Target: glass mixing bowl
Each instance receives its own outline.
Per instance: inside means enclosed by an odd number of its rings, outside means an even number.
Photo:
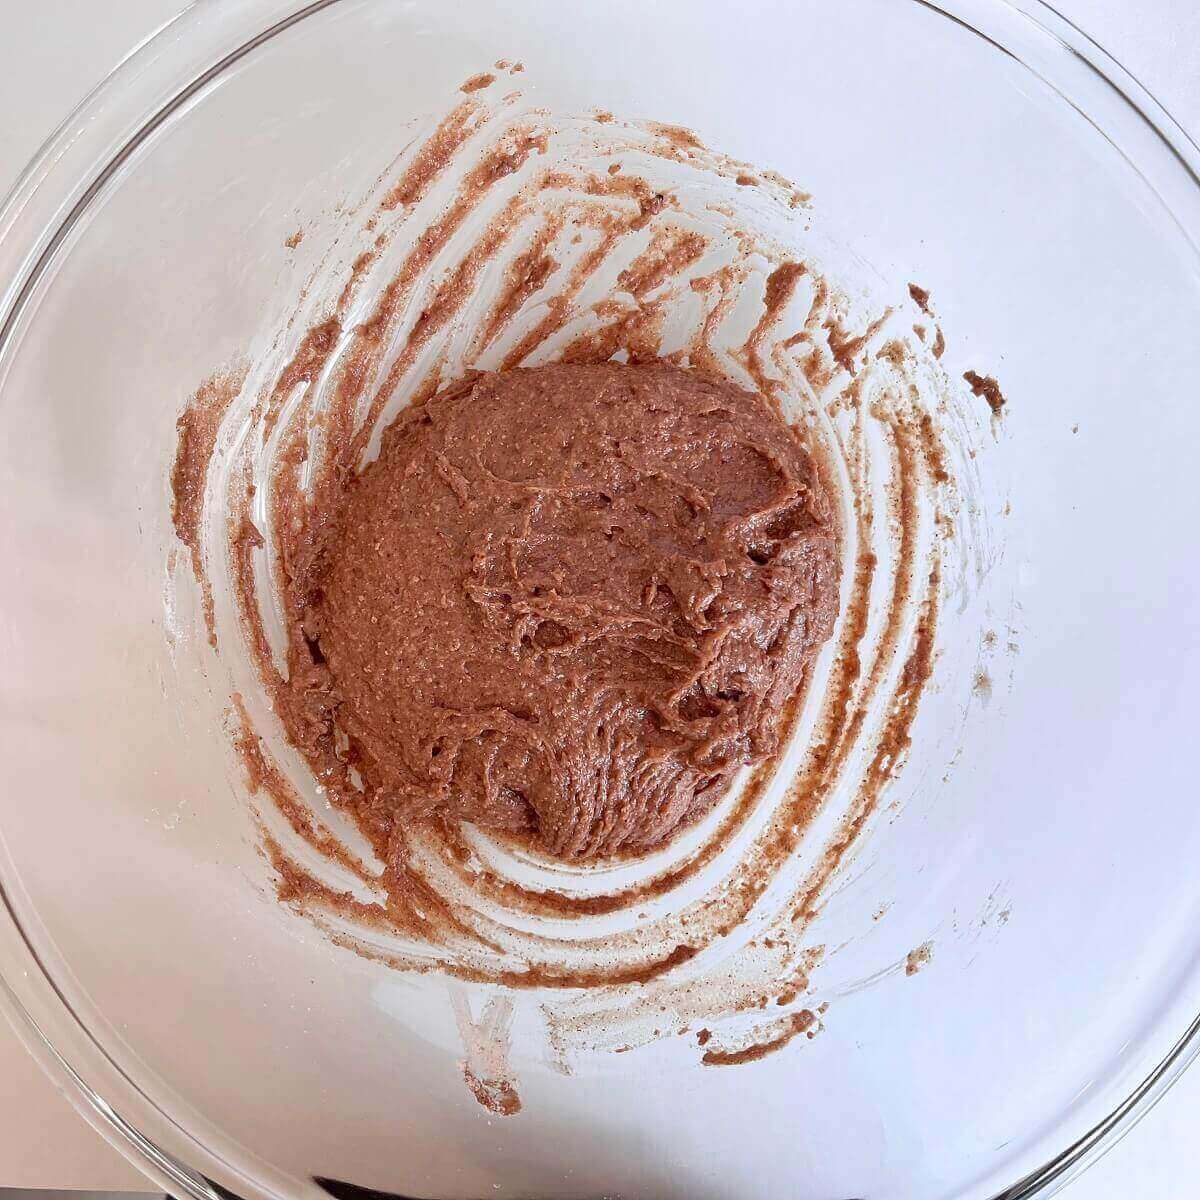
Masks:
[[[1114,61],[1037,0],[878,0],[604,5],[201,0],[133,54],[70,117],[24,174],[0,215],[0,517],[3,787],[0,791],[0,1000],[21,1037],[92,1123],[164,1189],[207,1199],[230,1192],[256,1200],[376,1191],[423,1197],[771,1196],[982,1199],[1049,1195],[1124,1133],[1194,1057],[1200,998],[1200,830],[1189,750],[1199,658],[1194,349],[1200,314],[1198,150]],[[891,905],[872,944],[873,961],[899,963],[888,986],[842,987],[818,1038],[735,1070],[703,1071],[642,1051],[564,1077],[529,1043],[514,1044],[525,1112],[491,1121],[456,1078],[457,1042],[442,979],[405,976],[341,950],[275,902],[214,697],[168,644],[169,471],[178,412],[199,381],[239,354],[293,270],[285,240],[367,188],[398,148],[406,122],[500,57],[536,65],[542,95],[569,111],[597,106],[694,127],[714,146],[797,179],[884,273],[930,287],[950,340],[951,373],[992,363],[1010,401],[991,450],[1012,474],[992,696],[962,728],[952,773],[921,755],[963,712],[936,692],[923,708],[895,817],[871,832],[839,887],[861,905]],[[932,933],[934,961],[906,979],[904,956]]]

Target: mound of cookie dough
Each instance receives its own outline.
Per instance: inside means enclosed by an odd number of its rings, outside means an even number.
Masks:
[[[739,768],[772,756],[814,653],[831,633],[837,605],[839,565],[837,520],[799,435],[762,396],[666,363],[608,364],[564,364],[475,376],[402,413],[384,435],[380,457],[347,485],[305,584],[302,629],[320,669],[320,704],[346,740],[370,801],[402,820],[438,815],[526,835],[552,856],[575,860],[654,848],[712,807]]]

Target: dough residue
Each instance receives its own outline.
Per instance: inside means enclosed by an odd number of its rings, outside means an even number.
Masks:
[[[975,396],[983,398],[996,416],[1000,415],[1006,403],[1006,399],[1001,390],[999,383],[995,378],[981,374],[973,370],[967,370],[963,376]]]
[[[219,373],[202,384],[177,420],[178,441],[170,479],[173,524],[177,537],[188,549],[194,575],[201,588],[203,610],[209,644],[215,648],[217,644],[211,584],[204,566],[202,531],[204,496],[210,463],[215,449],[220,424],[241,386],[241,377],[228,373]]]
[[[976,524],[977,447],[1000,430],[937,362],[945,341],[933,317],[918,338],[911,293],[859,300],[849,255],[829,255],[809,232],[805,193],[775,173],[717,153],[681,127],[594,114],[558,115],[496,88],[456,96],[442,117],[429,120],[334,232],[318,273],[297,292],[297,311],[245,351],[252,370],[216,434],[210,476],[180,493],[199,499],[180,536],[201,525],[209,539],[199,565],[214,575],[222,658],[246,702],[232,720],[278,896],[341,946],[398,968],[539,992],[554,1062],[702,1030],[686,1047],[751,1062],[816,1031],[782,1008],[814,1011],[814,926],[853,848],[883,817],[880,799],[906,767],[925,686],[943,654],[943,599],[969,594],[986,559]],[[466,1069],[501,1110],[510,1074],[467,1053]]]

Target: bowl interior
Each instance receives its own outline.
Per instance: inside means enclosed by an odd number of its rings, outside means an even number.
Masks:
[[[0,874],[14,912],[64,998],[121,1071],[179,1128],[230,1169],[224,1182],[264,1194],[319,1194],[322,1177],[413,1196],[988,1196],[1048,1159],[1112,1110],[1169,1048],[1196,1004],[1200,906],[1192,881],[1200,835],[1186,750],[1198,660],[1192,349],[1200,318],[1200,278],[1187,220],[1161,200],[1117,130],[1099,128],[1022,63],[929,6],[885,0],[753,5],[735,18],[715,4],[524,5],[519,23],[500,5],[343,3],[313,14],[238,60],[156,131],[93,201],[24,309],[0,366],[3,694]],[[393,972],[333,945],[276,903],[225,728],[226,697],[210,676],[198,610],[171,611],[169,474],[178,413],[199,382],[244,353],[248,333],[279,322],[305,262],[284,243],[297,228],[327,229],[402,150],[408,120],[444,106],[463,80],[502,58],[525,61],[532,91],[553,111],[606,110],[694,127],[712,147],[783,173],[814,195],[814,228],[830,227],[883,278],[928,287],[947,334],[946,369],[998,375],[1009,403],[986,452],[1009,484],[983,589],[946,617],[944,652],[956,667],[924,702],[893,807],[850,863],[817,929],[833,948],[864,912],[888,912],[836,960],[815,998],[831,1002],[822,1036],[736,1070],[700,1070],[671,1043],[589,1060],[564,1076],[546,1050],[537,993],[518,995],[513,1054],[525,1108],[513,1121],[490,1119],[462,1086],[451,990],[478,1012],[490,990]],[[931,938],[933,962],[907,979],[905,955]]]

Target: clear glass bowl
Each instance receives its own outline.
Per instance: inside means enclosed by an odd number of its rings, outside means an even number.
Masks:
[[[0,491],[3,793],[0,797],[0,999],[19,1033],[92,1123],[160,1185],[179,1195],[267,1198],[347,1194],[346,1184],[416,1197],[773,1196],[970,1198],[1047,1196],[1120,1137],[1173,1081],[1197,1050],[1200,827],[1189,755],[1199,654],[1194,345],[1200,322],[1200,154],[1167,115],[1104,53],[1037,0],[850,0],[727,7],[715,4],[522,5],[201,0],[132,55],[76,110],[25,173],[0,214]],[[964,727],[953,774],[907,769],[908,814],[874,833],[846,886],[893,904],[872,953],[898,961],[933,929],[935,962],[889,988],[845,989],[816,1041],[736,1071],[688,1072],[636,1053],[566,1079],[535,1058],[520,1064],[527,1111],[490,1124],[455,1077],[459,1049],[438,980],[413,980],[339,950],[276,905],[206,681],[182,677],[164,636],[165,563],[171,544],[168,477],[177,414],[197,382],[234,357],[277,301],[292,232],[363,190],[397,150],[401,127],[499,57],[535,63],[547,95],[569,110],[595,106],[695,127],[714,146],[797,179],[887,274],[929,286],[948,332],[952,369],[993,363],[1010,401],[995,451],[1014,473],[1004,564],[1013,615],[995,614],[1004,652],[987,718]]]

